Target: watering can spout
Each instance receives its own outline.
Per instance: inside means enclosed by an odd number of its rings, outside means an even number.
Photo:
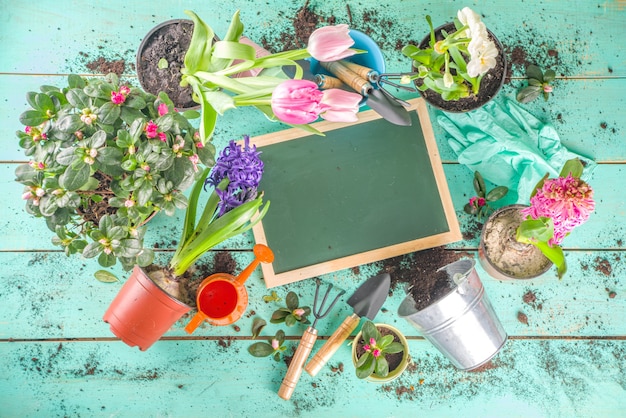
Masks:
[[[269,263],[273,262],[274,258],[274,254],[270,248],[262,244],[256,244],[253,249],[253,254],[255,255],[255,259],[239,274],[235,280],[238,284],[243,285],[248,278],[251,274],[261,262],[265,263]]]

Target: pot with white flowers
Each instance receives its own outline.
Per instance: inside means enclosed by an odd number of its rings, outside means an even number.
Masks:
[[[110,325],[111,331],[130,347],[138,346],[142,351],[146,350],[186,313],[191,310],[195,296],[184,279],[192,266],[202,255],[221,242],[247,231],[263,218],[269,207],[269,202],[263,203],[263,194],[256,191],[263,172],[263,164],[255,147],[249,145],[249,139],[246,135],[242,146],[232,141],[220,154],[212,169],[205,169],[191,191],[182,231],[182,235],[176,250],[167,266],[150,265],[144,269],[137,266],[107,310],[102,319]],[[213,186],[213,190],[208,196],[202,213],[198,214],[198,204],[205,185]]]
[[[352,358],[358,378],[377,383],[384,383],[394,380],[401,375],[408,365],[410,361],[408,342],[403,334],[396,328],[390,325],[379,323],[375,324],[368,319],[363,325],[360,331],[353,340],[352,347]]]
[[[55,234],[51,240],[68,255],[79,254],[87,258],[96,258],[102,267],[111,267],[119,261],[127,271],[135,265],[145,266],[151,263],[154,257],[152,249],[144,246],[145,223],[157,212],[173,215],[176,209],[186,207],[187,199],[183,193],[201,174],[200,163],[213,164],[214,152],[211,145],[203,146],[195,129],[185,115],[178,113],[165,93],[155,96],[121,82],[114,73],[102,78],[87,79],[76,75],[69,75],[66,87],[42,86],[40,92],[29,92],[26,99],[31,107],[19,116],[26,129],[17,133],[22,148],[31,161],[16,168],[16,180],[25,186],[26,212],[46,221],[46,226]],[[110,273],[95,275],[103,280],[112,280]]]
[[[571,233],[574,228],[586,222],[594,210],[593,189],[580,178],[583,173],[583,166],[579,159],[572,159],[565,163],[558,177],[549,179],[547,174],[536,186],[530,198],[530,205],[512,205],[503,207],[492,214],[483,227],[479,249],[479,260],[484,269],[493,277],[500,280],[523,279],[530,279],[546,273],[553,264],[557,269],[557,276],[561,279],[567,270],[565,257],[560,243]]]
[[[466,6],[458,11],[456,20],[434,28],[430,16],[425,16],[431,31],[418,45],[407,44],[401,51],[405,56],[412,59],[413,75],[406,77],[403,82],[413,81],[424,99],[433,106],[448,112],[465,112],[481,107],[497,95],[505,81],[507,64],[503,46],[492,32],[486,28],[479,15]]]

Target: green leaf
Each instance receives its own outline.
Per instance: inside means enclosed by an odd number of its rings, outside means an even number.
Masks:
[[[95,241],[90,243],[83,249],[83,256],[86,258],[92,258],[99,254],[103,249],[105,247],[97,241]]]
[[[101,252],[98,258],[98,262],[100,266],[105,267],[111,267],[115,265],[116,263],[116,257],[113,253],[108,254],[104,252]]]
[[[120,116],[121,110],[120,106],[116,105],[111,102],[106,102],[98,109],[97,113],[100,123],[107,125],[113,125],[117,121]]]
[[[527,219],[521,222],[516,232],[516,237],[517,241],[534,245],[539,242],[546,242],[554,236],[554,229],[552,219],[543,217],[538,219]]]
[[[145,267],[149,265],[153,262],[155,255],[153,249],[143,248],[136,257],[136,264],[137,264],[142,267]]]
[[[549,173],[546,173],[543,177],[535,186],[531,194],[530,198],[534,197],[536,194],[538,190],[542,188],[545,182],[545,180],[547,180],[549,176]]]
[[[139,96],[131,96],[125,101],[123,107],[122,106],[122,111],[126,110],[128,112],[144,109],[147,105],[146,101],[141,97]],[[133,114],[137,115],[140,113],[135,113]]]
[[[401,343],[397,342],[393,342],[388,346],[386,347],[385,352],[385,353],[392,354],[396,353],[403,352],[405,348]]]
[[[528,78],[531,78],[539,80],[543,82],[544,80],[542,71],[538,66],[531,64],[526,69],[526,74]]]
[[[84,124],[80,119],[80,116],[76,114],[67,114],[58,118],[56,125],[56,128],[60,131],[66,133],[73,133],[80,129]]]
[[[281,323],[285,321],[285,318],[291,314],[289,310],[282,308],[273,312],[271,317],[270,320],[271,323]]]
[[[169,67],[169,63],[168,62],[165,58],[160,58],[157,64],[157,68],[160,69],[165,69]]]
[[[360,366],[356,368],[356,376],[361,379],[367,378],[369,376],[374,372],[375,368],[375,364],[374,357],[368,354],[364,362]]]
[[[265,357],[270,355],[275,352],[270,344],[265,342],[257,342],[248,347],[248,350],[250,354],[256,357]]]
[[[283,330],[278,330],[276,333],[274,338],[278,341],[280,346],[282,346],[285,340],[285,334]]]
[[[380,348],[384,348],[386,347],[393,342],[394,336],[390,334],[384,336],[379,340],[377,342],[377,346]]]
[[[151,184],[147,180],[135,191],[135,197],[137,201],[137,205],[144,206],[152,199],[153,193],[153,189]]]
[[[59,183],[61,187],[67,190],[72,191],[78,190],[88,182],[90,174],[90,166],[82,161],[81,159],[76,159],[71,164],[59,178]]]
[[[46,114],[38,110],[28,110],[20,114],[19,119],[22,124],[26,126],[37,126],[48,120]]]
[[[496,201],[504,197],[508,192],[508,188],[505,186],[498,186],[490,191],[486,196],[486,200],[492,202]]]
[[[212,29],[198,16],[194,12],[186,9],[184,13],[191,17],[194,23],[194,27],[191,41],[184,59],[184,66],[188,72],[192,74],[201,70],[211,70],[210,66],[211,62],[211,52],[214,33]]]
[[[52,100],[48,95],[44,93],[40,93],[35,96],[35,109],[39,110],[45,113],[48,111],[54,112],[55,108],[54,104]]]
[[[290,291],[287,295],[286,298],[286,305],[288,309],[292,311],[299,307],[299,299],[296,293]]]
[[[108,283],[119,282],[119,279],[115,275],[108,271],[104,270],[99,270],[94,273],[95,278],[99,281],[104,283]]]
[[[389,373],[389,366],[387,361],[385,357],[381,356],[376,359],[376,361],[375,372],[377,376],[382,377],[386,377]]]
[[[485,197],[486,189],[487,191],[486,186],[483,178],[481,174],[477,171],[475,171],[474,176],[474,183],[473,181],[474,188],[479,198],[480,197]]]
[[[125,239],[120,241],[120,244],[117,250],[117,256],[126,257],[135,257],[141,252],[142,248],[141,242],[137,239]]]
[[[580,160],[576,158],[566,161],[558,177],[566,177],[569,173],[573,177],[578,178],[582,175],[584,168]]]
[[[85,94],[83,90],[78,88],[74,88],[69,90],[66,95],[67,100],[71,105],[80,110],[90,107],[90,98]]]
[[[99,150],[95,160],[105,165],[119,165],[123,157],[123,152],[119,148],[111,147],[106,147]]]
[[[562,248],[558,245],[550,246],[545,242],[539,242],[535,244],[542,252],[557,268],[557,272],[559,279],[562,279],[567,270],[566,262]]]
[[[86,84],[85,80],[81,77],[75,74],[70,74],[68,77],[68,86],[71,88],[78,88],[83,89],[86,85]]]
[[[543,78],[544,83],[548,83],[552,82],[555,78],[556,75],[554,71],[549,69],[544,73]]]
[[[296,317],[292,314],[290,314],[285,317],[285,325],[289,327],[294,326],[297,321]]]
[[[518,91],[516,98],[518,102],[523,103],[527,103],[531,102],[537,98],[538,98],[542,90],[541,87],[533,86],[528,86]]]
[[[260,318],[254,318],[252,326],[252,338],[257,338],[260,333],[265,326],[268,325],[266,321]]]

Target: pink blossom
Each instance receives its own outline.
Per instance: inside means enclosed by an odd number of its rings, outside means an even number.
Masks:
[[[354,44],[354,40],[350,37],[348,25],[344,24],[338,24],[340,25],[322,27],[314,31],[309,38],[307,50],[317,61],[327,62],[340,60],[349,56],[354,55],[355,51],[349,48]]]
[[[547,84],[544,84],[543,87],[543,91],[547,93],[549,93],[553,92],[553,87]]]
[[[38,170],[44,170],[46,167],[45,163],[42,162],[30,161],[29,164],[33,169]]]
[[[159,116],[162,116],[168,113],[169,110],[167,105],[164,103],[162,103],[158,105],[158,112]]]
[[[198,170],[197,164],[199,163],[199,157],[197,154],[193,154],[193,155],[188,157],[191,162],[192,162],[194,169],[195,172],[199,171]]]
[[[126,98],[122,93],[113,91],[111,93],[111,102],[116,105],[121,105],[126,99]]]
[[[163,142],[165,142],[167,141],[167,137],[166,133],[162,132],[158,132],[157,135],[159,139]]]
[[[380,349],[375,349],[372,351],[372,355],[376,358],[380,356],[382,354]]]
[[[543,185],[530,200],[530,206],[522,210],[522,214],[529,216],[534,219],[541,217],[551,218],[554,225],[554,236],[547,244],[552,245],[559,245],[566,236],[576,227],[586,222],[595,208],[595,202],[593,198],[593,190],[589,185],[580,179],[569,175],[565,177],[561,177],[546,180]]]
[[[376,346],[376,342],[375,338],[371,337],[373,338],[370,338],[370,344],[375,347]]]
[[[145,129],[146,135],[149,138],[154,138],[157,136],[157,132],[158,128],[157,124],[152,121],[149,121],[146,125]]]
[[[305,312],[304,309],[300,308],[298,308],[293,311],[293,314],[297,316],[300,316],[304,315]]]
[[[333,89],[322,92],[314,82],[306,80],[287,80],[276,87],[272,95],[271,104],[273,112],[281,121],[291,124],[306,124],[315,121],[320,115],[326,120],[345,122],[351,122],[356,120],[356,114],[361,97],[359,94]]]
[[[363,349],[366,351],[370,351],[371,348],[370,345],[366,344],[363,347]]]
[[[28,126],[26,126],[25,129],[25,133],[30,135],[32,131],[32,127]]]
[[[125,96],[127,96],[129,95],[131,91],[129,87],[127,86],[120,86],[119,91],[119,93]]]
[[[135,202],[131,199],[126,199],[124,203],[125,207],[133,207],[135,204]]]
[[[279,346],[279,341],[276,339],[272,339],[271,341],[271,345],[274,350],[276,350],[278,349],[280,345]]]

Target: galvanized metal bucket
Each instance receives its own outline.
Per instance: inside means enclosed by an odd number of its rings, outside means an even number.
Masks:
[[[407,289],[407,295],[398,309],[399,316],[405,319],[436,347],[458,368],[462,370],[474,369],[489,361],[505,344],[507,335],[485,293],[484,288],[474,267],[475,261],[468,259],[463,259],[440,268],[447,272],[450,280],[454,281],[456,287],[448,294],[431,305],[419,311],[415,307],[415,302]]]

